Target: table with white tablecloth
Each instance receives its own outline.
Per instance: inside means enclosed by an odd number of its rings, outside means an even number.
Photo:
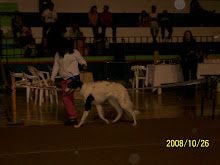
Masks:
[[[200,75],[211,75],[220,74],[220,63],[213,64],[211,63],[206,64],[202,63],[199,63],[198,66],[197,74],[197,78],[199,79],[204,78]]]
[[[147,67],[146,74],[145,85],[147,86],[151,85],[152,86],[160,86],[163,84],[174,83],[181,82],[184,80],[183,77],[182,69],[180,65],[178,64],[159,64],[161,65],[148,64]],[[158,94],[161,94],[162,91],[160,87],[158,90]],[[156,88],[152,90],[155,91],[156,89]]]

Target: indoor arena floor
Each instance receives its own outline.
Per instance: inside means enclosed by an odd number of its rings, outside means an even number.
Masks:
[[[17,91],[17,119],[24,121],[24,126],[8,126],[7,122],[2,113],[0,115],[0,165],[10,165],[14,164],[19,165],[63,165],[67,164],[82,165],[123,165],[136,164],[140,165],[157,164],[203,164],[207,165],[220,164],[220,93],[217,94],[215,120],[211,120],[212,106],[212,101],[205,100],[204,117],[200,117],[201,102],[200,91],[197,91],[195,98],[191,99],[184,98],[184,88],[178,88],[164,89],[161,95],[149,91],[129,92],[135,108],[141,112],[137,117],[138,126],[134,127],[131,124],[131,119],[125,113],[119,122],[115,124],[106,125],[98,116],[97,112],[93,106],[85,125],[76,130],[73,126],[63,126],[63,120],[66,116],[64,107],[62,102],[61,95],[59,95],[59,105],[52,104],[47,100],[43,103],[41,107],[32,100],[28,104],[26,103],[25,90],[21,89]],[[104,104],[105,117],[111,121],[116,115],[115,110],[107,104]],[[74,101],[80,119],[84,109],[82,100],[78,99]],[[10,96],[6,94],[1,93],[1,98],[5,106],[11,106]]]

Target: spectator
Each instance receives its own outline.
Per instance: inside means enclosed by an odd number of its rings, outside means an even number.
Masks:
[[[48,46],[48,44],[47,37],[43,37],[42,40],[41,44],[39,48],[39,56],[43,57],[47,57],[50,56],[50,50]]]
[[[90,12],[88,14],[89,21],[89,25],[91,26],[93,30],[94,38],[96,38],[98,34],[98,17],[97,6],[92,6]]]
[[[113,41],[116,42],[116,27],[112,20],[112,14],[113,13],[109,12],[109,6],[105,5],[103,10],[104,10],[101,14],[100,19],[101,17],[102,29],[102,36],[105,37],[106,27],[111,27],[112,29],[112,33]]]
[[[40,4],[39,8],[41,14],[45,9],[48,9],[49,4],[52,3],[51,0],[39,0],[39,1],[41,5]]]
[[[23,47],[31,43],[33,40],[32,32],[31,27],[25,27],[17,40],[17,43],[21,44],[19,45]]]
[[[184,81],[194,80],[197,79],[197,71],[198,59],[201,58],[202,58],[202,53],[192,35],[191,31],[186,31],[184,34],[183,38],[183,42],[182,44],[180,56],[181,58],[181,63],[184,77]],[[189,92],[190,91],[194,91],[195,89],[195,87],[191,88],[187,88]],[[190,75],[189,71],[190,73],[191,71],[191,77]]]
[[[25,44],[29,44],[33,42],[33,38],[32,31],[30,26],[29,26],[25,28],[24,27],[23,33],[24,31],[25,40]]]
[[[162,17],[160,21],[161,31],[162,36],[162,40],[166,39],[165,38],[165,29],[167,29],[168,33],[168,37],[166,38],[171,39],[172,34],[173,30],[171,22],[168,16],[168,14],[167,10],[164,10],[163,13]]]
[[[33,38],[31,39],[30,39],[29,43],[30,41],[30,43],[26,45],[24,49],[25,49],[25,53],[24,56],[28,58],[29,57],[36,57],[37,55],[37,51],[36,44],[34,38]]]
[[[215,11],[216,10],[210,11],[204,10],[200,5],[198,1],[199,0],[192,0],[190,4],[190,20],[192,24],[196,25],[201,24],[201,25],[204,24],[208,25],[209,24],[214,20],[213,18]]]
[[[149,13],[150,23],[150,28],[151,34],[153,38],[153,42],[157,42],[156,40],[159,30],[158,17],[158,13],[156,11],[156,6],[152,6],[151,12]]]
[[[74,24],[73,25],[69,32],[69,37],[74,39],[75,38],[79,38],[83,37],[83,32],[81,32],[79,27],[76,23]]]
[[[43,26],[43,37],[47,35],[46,34],[48,33],[49,28],[50,28],[56,23],[57,19],[57,14],[55,10],[54,9],[54,5],[55,4],[51,3],[49,4],[49,8],[44,10],[41,16],[42,21],[44,25]]]
[[[19,12],[15,12],[15,18],[12,19],[12,27],[15,40],[17,40],[23,32],[23,26],[24,28],[23,21],[22,20]]]
[[[104,55],[106,50],[106,41],[101,32],[99,35],[98,33],[96,40],[94,40],[95,55],[101,56],[99,55]]]
[[[150,23],[150,20],[148,15],[145,10],[143,10],[140,15],[138,19],[138,23],[137,23],[139,27],[148,27]]]
[[[74,45],[74,49],[77,49],[84,57],[85,52],[84,54],[85,42],[85,38],[83,36],[83,32],[81,32],[77,24],[74,24],[72,28],[71,28],[69,33],[69,37],[73,39]]]

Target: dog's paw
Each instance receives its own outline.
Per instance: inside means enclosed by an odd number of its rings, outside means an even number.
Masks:
[[[137,123],[133,123],[132,126],[137,126]]]
[[[106,124],[109,125],[111,123],[107,120],[105,120]]]
[[[110,122],[113,124],[117,122],[115,121]]]
[[[80,128],[81,125],[74,125],[74,128]]]
[[[114,120],[110,123],[114,124],[119,120]]]

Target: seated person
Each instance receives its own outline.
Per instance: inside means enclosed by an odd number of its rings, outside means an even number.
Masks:
[[[40,51],[38,51],[39,55],[37,56],[46,57],[50,56],[50,51],[48,45],[47,39],[48,38],[44,37],[42,38],[42,42],[38,50]]]
[[[74,39],[77,38],[82,38],[83,36],[83,31],[82,33],[78,25],[76,23],[74,24],[73,25],[69,32],[69,37]]]
[[[149,27],[150,21],[149,17],[145,10],[143,10],[140,15],[138,19],[138,23],[137,23],[139,27]]]
[[[106,43],[105,39],[102,34],[101,32],[99,35],[98,33],[96,40],[94,40],[94,43],[95,55],[99,56],[100,55],[104,55],[106,50]]]
[[[33,41],[33,37],[32,32],[30,27],[26,27],[22,29],[24,30],[23,31],[17,40],[19,44],[23,47],[29,44]]]
[[[69,33],[69,37],[73,39],[74,49],[80,50],[79,51],[84,57],[85,51],[84,53],[85,43],[85,39],[83,35],[83,32],[81,32],[78,25],[76,24],[75,23],[71,29],[70,29]]]
[[[25,46],[25,52],[24,57],[28,58],[29,57],[36,57],[37,55],[37,51],[36,44],[34,38],[31,39],[29,44]]]
[[[24,26],[19,12],[15,12],[15,18],[12,19],[12,28],[15,40],[16,39],[20,38],[19,37],[23,32],[23,28]]]
[[[168,14],[167,10],[164,10],[162,16],[160,20],[160,24],[161,28],[162,39],[165,39],[165,29],[167,29],[168,33],[169,33],[167,38],[170,39],[171,39],[172,34],[173,30],[171,22],[169,16],[168,18]]]

